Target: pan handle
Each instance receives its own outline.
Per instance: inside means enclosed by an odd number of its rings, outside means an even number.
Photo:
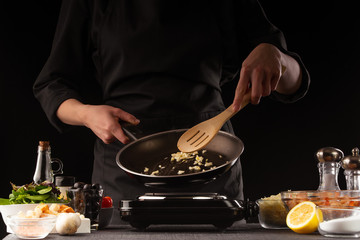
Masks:
[[[125,133],[130,139],[131,141],[135,141],[144,136],[143,132],[136,126],[129,123],[127,122],[121,121],[119,122],[122,128]]]

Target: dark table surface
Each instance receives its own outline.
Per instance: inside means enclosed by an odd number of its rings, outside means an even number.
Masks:
[[[62,236],[55,234],[50,235],[45,239],[54,240],[81,239],[85,240],[96,239],[119,239],[124,240],[131,239],[148,240],[146,239],[169,240],[177,240],[184,239],[188,240],[197,239],[216,240],[220,239],[229,240],[235,239],[250,240],[275,240],[279,239],[284,240],[291,239],[307,239],[311,240],[318,239],[330,239],[332,238],[323,237],[317,232],[310,234],[298,234],[288,229],[265,229],[256,223],[252,223],[236,222],[233,226],[221,232],[211,225],[152,225],[147,228],[146,231],[138,231],[128,225],[111,226],[105,229],[100,230],[87,234],[77,234],[73,236]],[[14,234],[9,234],[3,239],[8,240],[18,239]]]

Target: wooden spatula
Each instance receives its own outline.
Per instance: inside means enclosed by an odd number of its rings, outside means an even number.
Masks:
[[[183,152],[191,152],[199,150],[205,147],[215,136],[224,124],[227,121],[239,111],[233,112],[233,105],[230,105],[226,110],[214,117],[198,124],[186,131],[179,139],[177,145],[178,149]],[[250,101],[250,91],[244,95],[240,110],[246,106]]]

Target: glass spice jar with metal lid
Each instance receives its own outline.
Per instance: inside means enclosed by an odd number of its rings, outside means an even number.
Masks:
[[[352,149],[352,155],[346,156],[342,159],[342,168],[344,169],[344,173],[346,181],[347,190],[360,190],[360,159],[359,150],[357,147]]]
[[[58,187],[61,193],[60,198],[67,200],[68,198],[67,193],[70,188],[75,184],[75,178],[74,176],[70,176],[58,175],[59,176],[55,176],[55,186]]]
[[[338,176],[339,170],[341,166],[341,162],[340,162],[344,155],[341,150],[333,147],[325,147],[318,150],[316,154],[316,157],[319,161],[318,165],[319,173],[320,180],[318,190],[322,191],[325,190],[340,190],[338,182]]]

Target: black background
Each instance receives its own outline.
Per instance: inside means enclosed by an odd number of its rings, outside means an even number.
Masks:
[[[236,134],[246,144],[242,159],[245,196],[253,200],[289,189],[293,190],[314,189],[318,188],[318,172],[314,155],[319,148],[326,146],[338,147],[348,156],[352,148],[359,145],[360,129],[359,125],[360,81],[359,38],[360,22],[355,11],[355,1],[287,1],[283,0],[271,1],[260,0],[270,20],[283,31],[287,40],[289,50],[296,52],[301,56],[311,75],[312,82],[307,96],[294,104],[284,104],[265,99],[257,106],[248,106],[232,118]],[[52,148],[52,156],[62,159],[64,163],[64,174],[76,176],[79,181],[90,182],[92,168],[94,135],[84,127],[77,128],[70,132],[60,134],[50,124],[32,93],[32,85],[49,55],[60,6],[60,0],[44,1],[1,1],[0,6],[0,101],[1,116],[0,121],[2,143],[0,144],[1,154],[0,197],[7,197],[11,190],[10,181],[20,185],[31,182],[36,162],[38,140],[50,140]],[[224,99],[229,105],[233,97],[234,83],[224,87]],[[345,189],[344,176],[340,170],[339,178],[340,188]],[[1,237],[5,236],[5,226],[1,223]]]

